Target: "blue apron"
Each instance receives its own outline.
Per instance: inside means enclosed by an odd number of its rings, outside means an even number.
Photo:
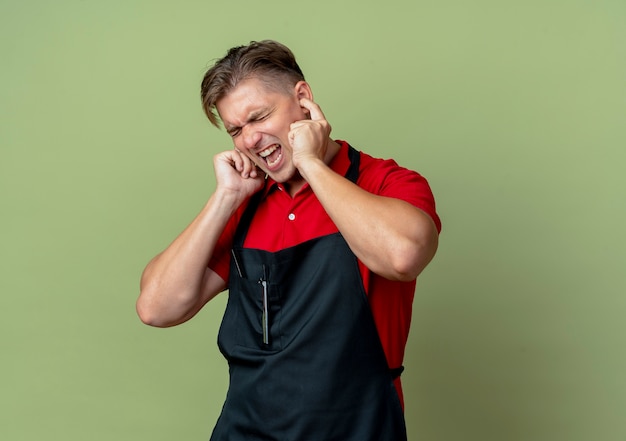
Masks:
[[[218,345],[229,364],[230,384],[223,408],[210,441],[270,440],[281,441],[402,441],[407,439],[403,412],[369,306],[356,258],[340,233],[323,236],[277,252],[243,248],[244,239],[260,198],[253,198],[243,216],[234,239],[227,306],[219,332]],[[350,147],[349,152],[351,164],[346,177],[355,183],[358,176],[359,153]]]

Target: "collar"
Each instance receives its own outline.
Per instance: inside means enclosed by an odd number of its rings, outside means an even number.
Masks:
[[[349,145],[346,141],[340,140],[334,140],[340,145],[340,149],[337,153],[331,160],[329,167],[338,174],[345,177],[350,165],[350,160],[348,156],[348,151]],[[267,175],[265,186],[263,190],[263,198],[267,197],[268,194],[276,189],[280,189],[285,192],[284,184],[277,182],[268,176]],[[309,185],[310,184],[305,183],[302,190],[308,189]]]

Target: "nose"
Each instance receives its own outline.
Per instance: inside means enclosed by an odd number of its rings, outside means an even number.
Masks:
[[[252,149],[256,147],[261,139],[261,133],[255,129],[252,125],[246,124],[242,129],[242,134],[241,138],[243,142],[243,147],[247,149]]]

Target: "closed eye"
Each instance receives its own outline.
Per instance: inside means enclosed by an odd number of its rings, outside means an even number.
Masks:
[[[233,138],[238,136],[241,132],[241,128],[230,128],[232,129],[228,129],[227,132]]]
[[[250,117],[247,122],[247,124],[252,124],[266,120],[271,114],[273,109],[270,109],[267,113],[253,114]],[[233,138],[237,137],[241,133],[242,129],[241,127],[233,127],[227,129],[227,133]]]

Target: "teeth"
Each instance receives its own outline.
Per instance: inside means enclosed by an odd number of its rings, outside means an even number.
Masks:
[[[271,162],[268,160],[267,162],[268,166],[272,167],[275,164],[279,162],[282,157],[282,154],[280,154],[275,160]]]
[[[277,150],[278,146],[276,145],[274,145],[260,152],[259,155],[263,158],[267,157],[268,156],[276,150]]]

